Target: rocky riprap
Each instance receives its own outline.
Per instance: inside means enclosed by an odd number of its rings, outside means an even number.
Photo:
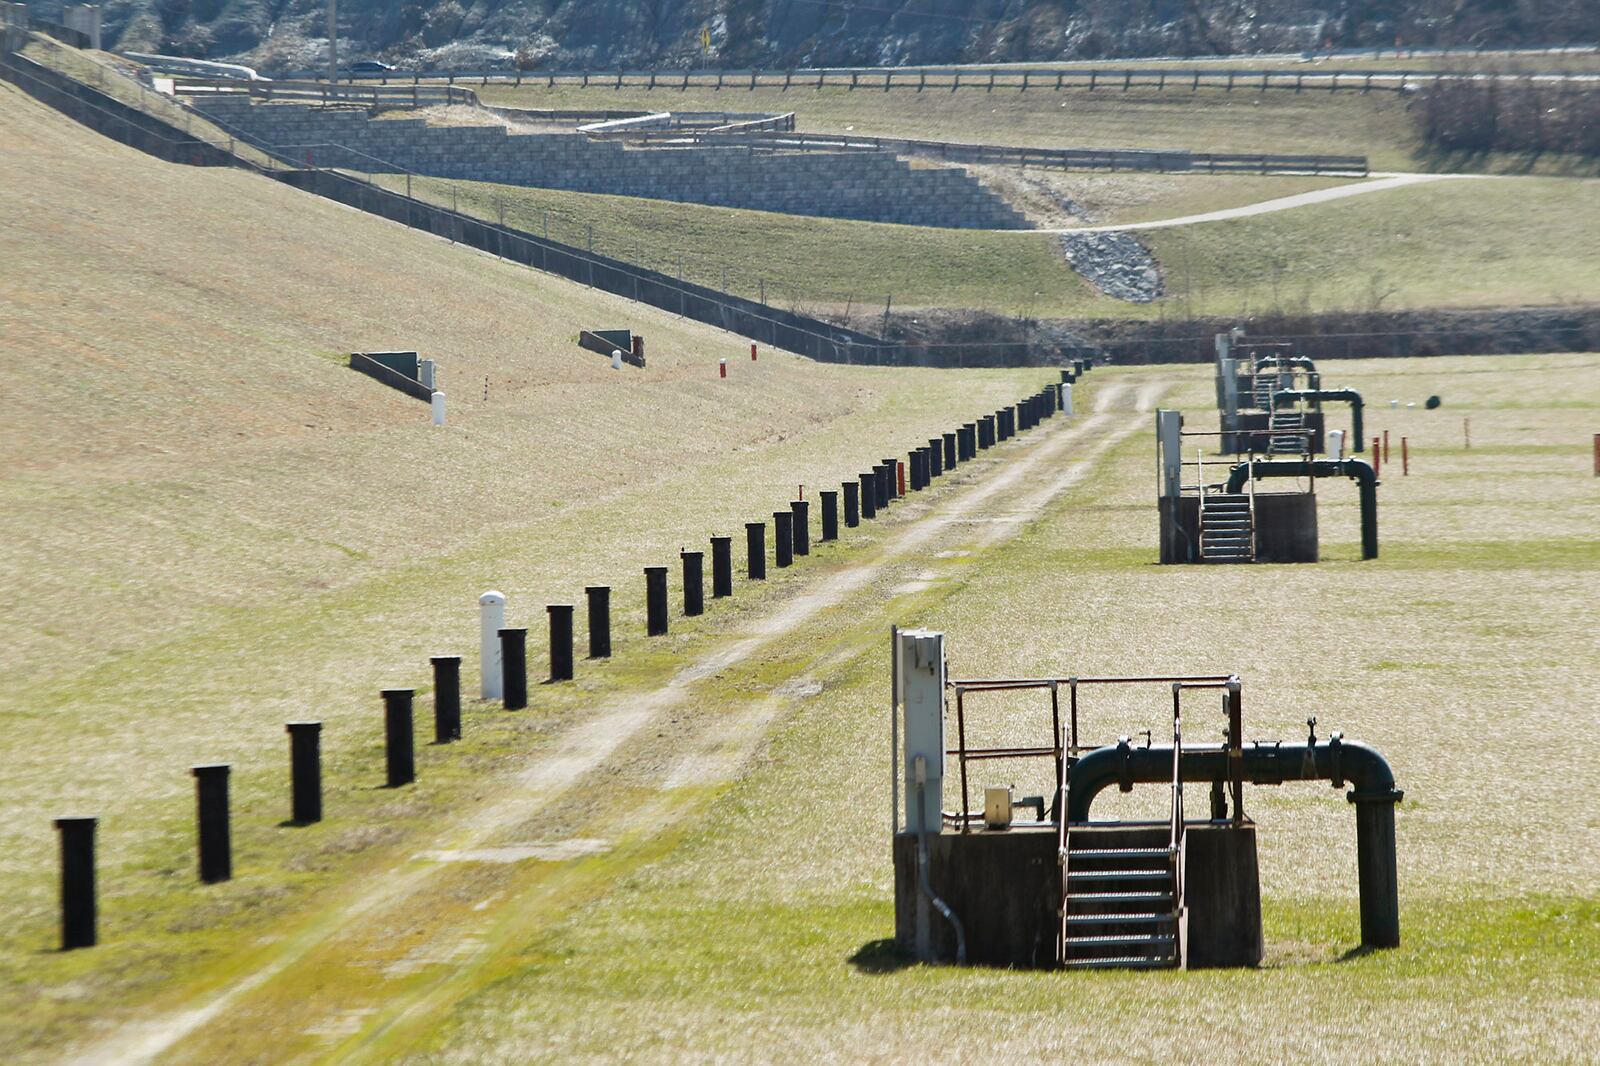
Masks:
[[[1134,303],[1150,303],[1163,295],[1164,287],[1159,267],[1152,253],[1131,234],[1117,232],[1067,233],[1059,235],[1058,243],[1068,264],[1102,293],[1113,298]]]

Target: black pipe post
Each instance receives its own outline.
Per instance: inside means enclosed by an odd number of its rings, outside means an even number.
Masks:
[[[549,681],[554,682],[572,680],[574,676],[574,628],[575,604],[552,604],[547,606],[549,625],[549,650],[550,668]]]
[[[792,522],[791,535],[794,556],[808,556],[810,539],[809,534],[809,501],[797,500],[791,502]]]
[[[712,537],[712,598],[720,598],[732,596],[731,537]]]
[[[878,483],[878,477],[876,473],[865,473],[860,476],[859,484],[860,498],[860,511],[863,521],[875,518],[877,509]]]
[[[886,509],[896,495],[894,483],[896,460],[883,460],[877,467],[878,485],[878,492],[877,505],[880,510]]]
[[[97,822],[96,817],[79,816],[54,819],[54,824],[59,833],[60,869],[61,949],[64,951],[93,946],[97,943],[97,920],[95,838]]]
[[[819,494],[821,503],[821,527],[820,542],[826,542],[838,540],[838,490],[821,490]]]
[[[668,628],[667,567],[663,566],[644,567],[646,581],[647,615],[647,636],[666,635]]]
[[[984,415],[977,422],[977,445],[980,450],[992,447],[995,442],[995,421],[993,415]]]
[[[855,528],[859,526],[860,520],[860,492],[861,486],[858,480],[842,482],[843,498],[844,524],[849,528]]]
[[[942,437],[937,437],[930,440],[927,452],[930,469],[929,472],[930,478],[936,478],[943,475],[945,466],[944,461],[944,445]]]
[[[958,461],[970,461],[976,456],[976,436],[977,428],[976,423],[965,423],[958,432]]]
[[[507,711],[527,708],[526,633],[525,628],[500,628],[498,632],[501,644],[503,706]]]
[[[197,812],[198,872],[201,883],[217,883],[231,879],[231,847],[228,785],[230,769],[229,764],[208,764],[191,767],[196,780]]]
[[[1363,946],[1377,948],[1396,947],[1400,942],[1398,890],[1394,809],[1401,793],[1389,788],[1369,795],[1356,791],[1349,792],[1348,799],[1356,806],[1359,903]]]
[[[747,522],[746,526],[747,538],[747,574],[749,580],[763,580],[766,575],[765,542],[765,522]]]
[[[386,773],[387,787],[394,788],[412,783],[415,778],[413,711],[413,689],[393,689],[383,691],[385,706]],[[510,686],[508,681],[506,688],[509,703]],[[527,703],[524,695],[523,707]]]
[[[927,486],[928,479],[926,447],[915,450],[909,454],[910,482],[910,488],[915,491],[919,491]]]
[[[611,654],[610,586],[588,586],[585,590],[587,599],[589,658],[594,659],[609,658]]]
[[[793,559],[793,512],[786,510],[774,512],[774,546],[775,564],[779,569],[791,566]]]
[[[957,455],[957,436],[955,432],[942,434],[943,450],[943,466],[946,471],[953,471],[958,462]]]
[[[461,739],[460,656],[435,656],[430,659],[433,668],[435,721],[435,742],[441,744]]]
[[[685,616],[698,616],[704,614],[703,552],[682,550],[680,554],[683,583],[683,612]]]
[[[320,742],[321,722],[303,721],[286,723],[286,730],[290,738],[291,772],[291,822],[297,825],[309,825],[322,820],[322,797],[320,755]]]

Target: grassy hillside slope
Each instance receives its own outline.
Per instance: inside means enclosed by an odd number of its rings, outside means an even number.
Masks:
[[[1600,267],[1581,251],[1600,242],[1600,179],[1510,177],[1441,181],[1238,220],[1140,232],[1165,271],[1166,297],[1150,305],[1134,305],[1101,297],[1064,263],[1051,235],[1023,232],[972,232],[791,216],[689,204],[434,179],[412,183],[424,196],[487,217],[585,247],[592,235],[594,250],[752,297],[763,291],[771,304],[819,309],[881,310],[887,295],[897,308],[957,306],[1054,317],[1153,317],[1183,313],[1244,314],[1273,307],[1314,309],[1453,307],[1550,304],[1586,299],[1600,287]],[[1148,221],[1162,212],[1201,211],[1306,191],[1293,183],[1276,192],[1270,179],[1217,179],[1198,195],[1182,184],[1197,179],[1083,175],[1066,185],[1073,197],[1095,205],[1109,218]],[[1247,182],[1242,190],[1229,189],[1228,181]]]
[[[745,340],[512,266],[241,173],[168,166],[95,136],[3,85],[0,92],[0,320],[11,400],[0,445],[0,667],[5,673],[0,846],[0,1040],[37,1051],[87,1019],[148,999],[199,960],[221,957],[461,803],[469,803],[595,691],[661,671],[704,632],[804,582],[794,571],[645,646],[640,570],[788,504],[800,481],[811,492],[1038,386],[1043,372],[946,373],[827,367],[770,350],[752,365]],[[511,597],[509,624],[530,626],[530,674],[542,677],[544,604],[580,601],[589,583],[615,585],[616,661],[584,668],[580,684],[536,693],[528,715],[471,714],[463,752],[422,750],[424,787],[394,795],[381,788],[379,688],[427,684],[427,655],[460,652],[469,695],[477,675],[476,595],[497,586]],[[46,951],[55,940],[53,816],[100,814],[103,950],[63,956]],[[232,762],[238,881],[209,891],[193,884],[191,763]],[[322,719],[329,827],[285,831],[284,721]],[[451,424],[431,428],[426,407],[343,367],[344,352],[411,348],[440,360]],[[572,343],[580,327],[631,327],[648,337],[650,369],[619,372]],[[418,700],[419,735],[428,736],[426,700]]]
[[[637,108],[651,110],[796,112],[799,128],[807,131],[1047,147],[1183,148],[1203,152],[1365,154],[1374,170],[1410,167],[1411,131],[1396,93],[1345,93],[1134,91],[901,91],[795,88],[644,90],[626,87],[620,90],[527,84],[519,88],[493,84],[477,90],[485,103],[536,108]]]

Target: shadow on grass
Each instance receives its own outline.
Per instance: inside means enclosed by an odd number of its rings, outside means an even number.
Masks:
[[[1376,953],[1381,949],[1363,944],[1352,948],[1341,954],[1335,962],[1343,963],[1357,960]]]
[[[883,974],[892,973],[918,965],[915,959],[897,948],[892,937],[866,942],[848,959],[858,972],[866,974]]]

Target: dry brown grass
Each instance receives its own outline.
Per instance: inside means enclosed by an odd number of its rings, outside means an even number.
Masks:
[[[371,748],[372,703],[381,686],[423,681],[428,653],[465,650],[464,678],[476,677],[475,596],[494,585],[511,595],[512,619],[542,633],[544,603],[580,601],[585,583],[615,584],[619,642],[632,641],[640,611],[640,569],[787,502],[797,482],[833,483],[957,420],[1025,391],[1038,372],[955,374],[827,367],[771,350],[751,365],[747,341],[479,255],[244,174],[168,166],[87,133],[8,87],[0,90],[0,242],[0,318],[14,403],[0,447],[0,573],[6,575],[3,712],[29,724],[0,773],[7,818],[0,880],[6,887],[6,970],[50,940],[54,815],[78,809],[103,815],[105,883],[144,892],[138,871],[188,866],[189,764],[212,759],[236,762],[239,808],[279,817],[281,722],[303,716],[327,720],[330,765]],[[434,431],[424,406],[343,367],[343,352],[414,348],[441,361],[451,425]],[[580,327],[630,326],[648,337],[650,369],[620,373],[572,342]],[[110,905],[114,931],[127,940],[134,917]]]
[[[1386,752],[1407,795],[1398,817],[1404,946],[1372,956],[1346,954],[1356,941],[1352,815],[1342,793],[1314,784],[1249,788],[1245,804],[1260,825],[1269,964],[1260,971],[1159,976],[895,969],[876,940],[889,935],[888,780],[881,630],[864,621],[806,635],[822,698],[795,702],[768,755],[675,853],[529,946],[519,976],[470,1001],[441,1032],[440,1061],[533,1057],[706,1061],[804,1056],[880,1061],[1069,1056],[1097,1061],[1584,1062],[1600,1032],[1594,952],[1600,877],[1600,827],[1587,800],[1600,786],[1590,744],[1598,683],[1594,480],[1589,473],[1589,430],[1600,407],[1600,359],[1592,355],[1325,363],[1324,381],[1358,387],[1375,403],[1368,426],[1416,444],[1412,476],[1386,475],[1381,490],[1383,558],[1357,561],[1353,490],[1343,482],[1320,486],[1325,562],[1315,566],[1214,568],[1154,566],[1155,507],[1148,433],[1136,434],[1097,469],[1098,477],[1051,506],[1016,544],[923,563],[939,591],[895,597],[891,576],[881,589],[889,620],[946,631],[955,675],[1238,669],[1245,679],[1247,737],[1303,737],[1308,715]],[[1162,723],[1165,702],[1155,694],[1141,703],[1097,699],[1085,708],[1085,730],[1102,738]],[[1144,368],[1113,379],[1173,381],[1163,404],[1203,413],[1212,395],[1207,369]],[[1045,718],[1038,703],[996,708],[986,727],[1025,743]],[[1187,736],[1213,740],[1220,718],[1199,700],[1186,717]],[[1420,401],[1434,391],[1446,400],[1438,412],[1379,407],[1389,396]],[[1457,443],[1462,416],[1472,417],[1473,450]],[[975,785],[1012,780],[994,766]],[[1096,812],[1120,809],[1109,794]]]

